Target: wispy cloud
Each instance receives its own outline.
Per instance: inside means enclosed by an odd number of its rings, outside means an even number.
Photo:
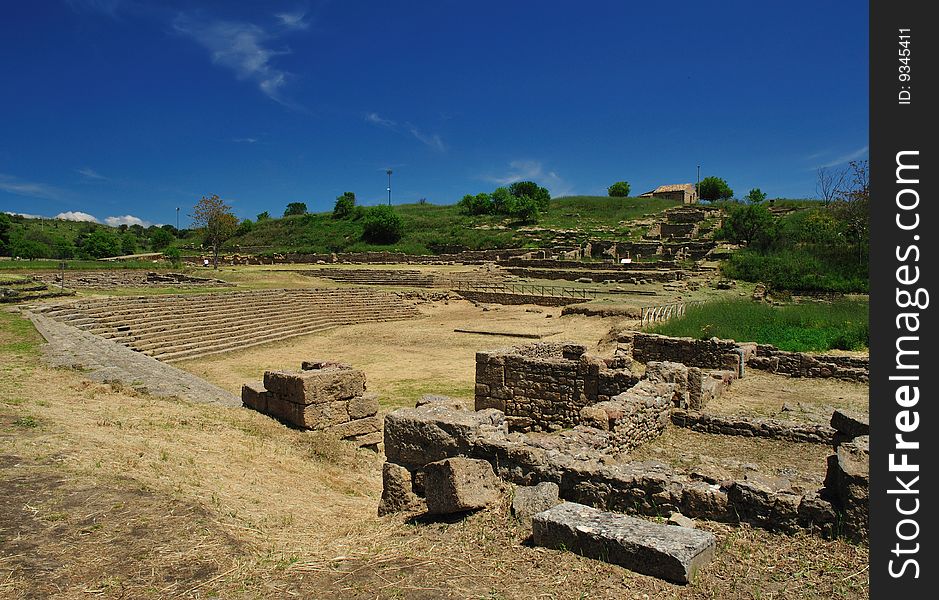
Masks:
[[[541,162],[536,160],[514,160],[509,163],[507,172],[502,175],[486,175],[481,179],[503,186],[520,181],[534,181],[547,188],[554,197],[566,196],[574,194],[572,185],[552,170],[546,170]]]
[[[10,175],[0,174],[0,191],[22,196],[53,200],[57,200],[62,198],[64,194],[60,189],[46,184],[33,182],[24,181],[16,177]]]
[[[370,112],[365,115],[365,121],[376,126],[392,130],[401,133],[408,133],[423,144],[436,151],[442,153],[447,151],[448,147],[439,134],[433,133],[426,133],[411,123],[406,121],[401,123],[395,120],[383,117],[375,112]]]
[[[866,145],[861,148],[833,159],[819,166],[821,168],[828,168],[848,163],[849,162],[863,158],[868,154],[869,147]]]
[[[209,51],[213,63],[220,65],[233,71],[238,79],[255,83],[260,91],[272,100],[287,106],[293,104],[284,98],[284,88],[290,76],[288,72],[276,66],[273,60],[280,55],[289,54],[289,50],[275,50],[270,45],[277,37],[258,25],[240,22],[205,19],[184,13],[177,16],[173,23],[173,28],[178,32],[191,38]]]
[[[68,211],[57,214],[54,218],[60,220],[101,223],[98,219],[92,215],[81,211]]]
[[[28,213],[24,213],[11,211],[3,211],[6,215],[17,216],[29,219],[43,219],[48,218],[41,215],[32,214]]]
[[[259,141],[257,138],[249,137],[243,137],[241,138],[232,138],[231,142],[238,143],[244,143],[253,144]]]
[[[117,227],[121,225],[140,225],[144,227],[148,227],[152,224],[133,215],[125,215],[121,216],[109,216],[104,219],[105,224],[113,227]]]
[[[417,129],[416,127],[410,126],[409,130],[412,135],[422,143],[434,150],[440,152],[447,152],[447,147],[446,145],[438,134],[426,134]]]
[[[285,28],[292,30],[305,30],[309,28],[310,24],[306,19],[306,10],[297,10],[292,12],[284,12],[275,14],[275,16]]]
[[[90,168],[83,168],[79,169],[76,169],[76,172],[83,176],[83,178],[90,180],[104,181],[108,181],[110,179],[102,175],[94,170]]]
[[[374,112],[369,112],[371,113],[366,114],[365,119],[368,122],[375,125],[388,128],[394,128],[398,125],[396,121],[384,118]]]

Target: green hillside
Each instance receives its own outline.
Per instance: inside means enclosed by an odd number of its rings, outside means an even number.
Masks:
[[[680,203],[674,201],[650,198],[622,198],[575,196],[554,199],[535,225],[523,225],[508,217],[493,215],[472,216],[461,214],[456,205],[411,204],[397,205],[393,208],[403,221],[404,231],[400,241],[390,245],[369,244],[362,240],[363,225],[361,218],[334,219],[331,213],[317,213],[259,221],[248,228],[242,227],[240,233],[226,243],[225,248],[257,253],[296,251],[319,253],[388,250],[417,254],[432,254],[463,250],[522,247],[539,247],[539,229],[583,231],[583,238],[618,238],[639,236],[642,231],[630,225],[630,221],[654,215]]]

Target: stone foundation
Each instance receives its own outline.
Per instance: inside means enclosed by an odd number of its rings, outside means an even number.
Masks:
[[[246,383],[242,389],[242,404],[298,428],[326,432],[339,438],[376,450],[382,440],[380,419],[377,415],[379,405],[377,395],[366,393],[365,373],[342,363],[323,361],[306,361],[299,372],[275,371],[265,371],[263,383]]]
[[[495,408],[503,412],[513,429],[524,431],[552,431],[577,425],[580,421],[580,410],[587,406],[608,400],[634,386],[639,378],[632,374],[626,363],[613,368],[604,360],[587,352],[586,347],[575,344],[551,343],[537,343],[519,347],[476,353],[475,409]]]

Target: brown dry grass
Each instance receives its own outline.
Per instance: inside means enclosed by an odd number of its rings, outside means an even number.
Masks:
[[[576,315],[559,317],[560,309],[528,306],[493,306],[487,311],[461,299],[421,305],[423,318],[405,321],[354,325],[235,352],[182,362],[178,366],[237,394],[242,383],[261,378],[266,369],[297,369],[301,361],[313,358],[325,358],[346,362],[367,372],[369,390],[379,393],[383,407],[412,406],[423,393],[436,393],[473,400],[476,351],[521,344],[535,341],[509,337],[454,333],[456,328],[523,333],[558,333],[545,337],[545,341],[572,340],[594,347],[617,320],[592,318]]]
[[[0,456],[0,497],[4,498],[0,543],[0,594],[6,597],[115,598],[177,597],[454,598],[852,598],[867,597],[866,549],[842,542],[701,523],[719,537],[717,560],[702,571],[696,584],[682,588],[571,554],[530,547],[524,543],[525,533],[507,516],[505,506],[452,523],[410,524],[401,519],[375,517],[380,488],[380,457],[289,429],[255,412],[149,397],[121,387],[88,382],[78,372],[47,369],[37,364],[36,333],[5,313],[0,320]]]
[[[760,417],[772,417],[780,419],[813,423],[827,423],[834,408],[846,408],[865,415],[869,412],[869,385],[830,379],[790,378],[749,368],[745,377],[734,382],[721,398],[709,404],[706,408],[707,412],[726,415],[742,415]],[[783,405],[787,405],[792,410],[782,411]]]

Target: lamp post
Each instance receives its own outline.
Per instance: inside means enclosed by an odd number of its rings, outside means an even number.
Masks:
[[[388,176],[388,185],[387,189],[388,195],[388,205],[391,206],[392,200],[392,195],[391,180],[392,170],[388,168],[386,172]]]
[[[179,214],[180,208],[176,206],[176,236],[178,239],[179,235]]]
[[[700,165],[698,165],[697,168],[696,193],[696,200],[700,199]]]

